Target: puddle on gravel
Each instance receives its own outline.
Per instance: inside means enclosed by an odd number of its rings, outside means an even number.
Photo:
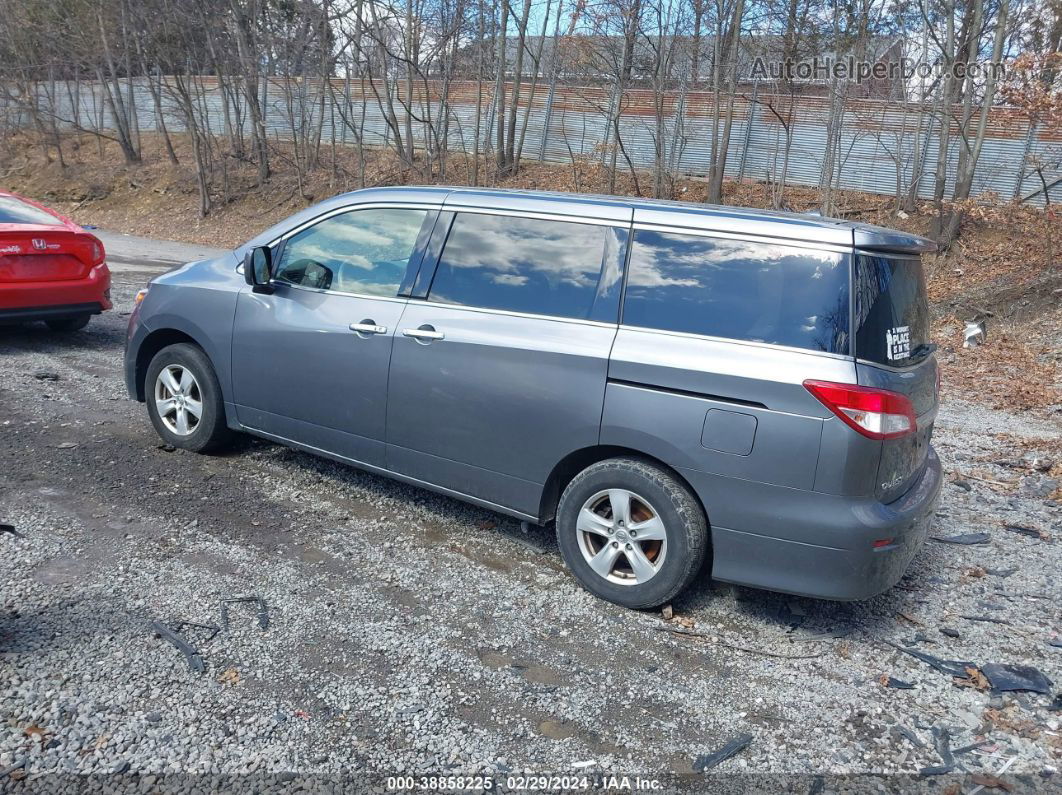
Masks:
[[[414,592],[408,590],[397,586],[389,586],[383,589],[384,593],[388,596],[389,600],[405,608],[413,615],[420,616],[429,614],[430,610],[424,606]]]
[[[485,666],[495,669],[499,669],[511,666],[513,662],[512,658],[492,650],[487,650],[479,652],[479,659]]]
[[[559,686],[565,683],[565,681],[559,672],[553,669],[543,666],[532,666],[522,671],[522,675],[525,680],[532,683],[555,686]]]
[[[555,720],[546,720],[538,724],[537,729],[538,733],[545,737],[556,740],[560,740],[567,739],[574,736],[578,733],[576,727],[572,724]]]
[[[478,654],[479,660],[484,666],[496,670],[510,668],[517,672],[526,682],[551,686],[563,686],[567,681],[560,672],[547,666],[529,664],[521,662],[511,657],[494,650],[481,650]]]
[[[94,566],[91,561],[69,557],[57,557],[46,562],[33,573],[33,578],[44,585],[56,585],[80,581],[92,573]]]

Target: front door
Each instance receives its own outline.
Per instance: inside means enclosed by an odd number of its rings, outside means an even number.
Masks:
[[[435,216],[428,209],[376,208],[346,211],[309,225],[279,243],[274,252],[273,294],[255,293],[249,287],[239,295],[233,333],[233,388],[239,421],[246,427],[375,466],[383,466],[388,368],[394,336],[406,300],[397,296],[411,260],[416,260],[418,234]]]
[[[397,472],[537,517],[542,486],[554,466],[571,451],[597,444],[609,354],[615,336],[626,230],[606,225],[462,212],[455,216],[425,300],[411,299],[405,307],[392,353],[387,424],[387,467]]]

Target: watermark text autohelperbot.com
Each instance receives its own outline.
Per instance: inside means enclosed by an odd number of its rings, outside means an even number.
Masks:
[[[804,60],[774,60],[757,57],[752,65],[751,78],[758,80],[781,81],[828,81],[832,80],[862,82],[868,80],[908,80],[924,78],[932,80],[949,76],[961,79],[968,78],[977,80],[989,77],[995,80],[1001,79],[1006,73],[1006,65],[1002,62],[987,61],[946,63],[935,63],[904,57],[895,60],[871,62],[850,56],[838,58],[829,56],[815,56]]]

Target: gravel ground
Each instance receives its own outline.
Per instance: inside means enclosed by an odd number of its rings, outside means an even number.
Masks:
[[[944,792],[942,777],[909,777],[947,762],[948,751],[982,741],[984,746],[955,756],[956,772],[944,778],[968,791],[993,781],[976,776],[1005,769],[1009,784],[1032,791],[1059,787],[1062,733],[1056,693],[993,693],[949,676],[889,644],[906,645],[948,660],[1032,665],[1062,684],[1062,594],[1062,507],[1053,499],[1062,433],[1058,417],[1013,416],[948,399],[934,440],[949,476],[933,536],[988,532],[988,543],[971,546],[929,542],[899,587],[866,603],[829,603],[703,582],[674,604],[674,619],[610,606],[581,591],[564,569],[550,533],[474,507],[250,438],[229,454],[209,458],[161,447],[141,405],[127,400],[120,372],[125,321],[134,291],[153,274],[126,268],[115,278],[116,309],[77,334],[56,337],[40,326],[0,330],[0,518],[23,535],[0,534],[0,770],[22,787],[53,788],[79,774],[235,776],[283,785],[295,776],[331,777],[390,774],[554,773],[584,775],[613,771],[691,775],[695,759],[746,733],[753,741],[716,772],[833,776],[885,774],[914,787]],[[149,622],[221,624],[221,598],[259,595],[269,611],[265,630],[252,603],[231,604],[228,629],[183,628],[206,666],[198,676],[175,646],[153,635]],[[887,676],[910,683],[911,690],[883,686]]]

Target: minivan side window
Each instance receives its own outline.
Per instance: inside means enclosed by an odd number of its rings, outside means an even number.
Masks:
[[[444,246],[428,295],[429,301],[534,314],[616,322],[627,237],[627,230],[583,223],[464,212],[456,215]]]
[[[768,343],[831,353],[849,354],[849,255],[787,245],[637,229],[634,235],[622,319],[624,325],[705,335],[720,338]]]
[[[329,217],[295,234],[284,242],[273,274],[277,281],[309,288],[367,295],[396,297],[415,247],[420,230],[428,211],[418,209],[376,208],[352,211]]]

